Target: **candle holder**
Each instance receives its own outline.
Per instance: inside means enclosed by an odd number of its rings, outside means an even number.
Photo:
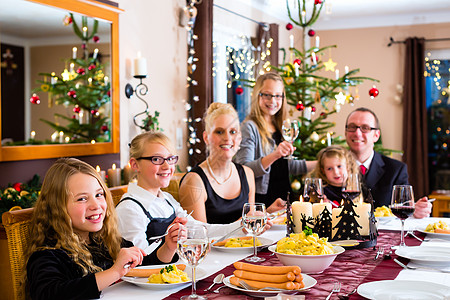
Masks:
[[[130,99],[134,93],[138,99],[142,101],[145,105],[145,109],[144,111],[137,114],[133,117],[133,121],[136,126],[142,129],[145,129],[145,127],[141,125],[140,125],[136,122],[136,118],[141,115],[147,115],[149,111],[149,108],[148,103],[140,96],[145,96],[148,92],[148,86],[144,83],[141,81],[148,76],[145,75],[134,75],[134,78],[140,79],[140,83],[135,87],[137,88],[133,89],[132,85],[128,83],[126,84],[125,89],[125,94],[128,99]]]

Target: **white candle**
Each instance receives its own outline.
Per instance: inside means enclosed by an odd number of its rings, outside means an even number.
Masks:
[[[71,63],[70,66],[70,73],[73,73],[74,71],[74,63]]]
[[[356,220],[361,227],[362,225],[362,228],[358,228],[360,235],[365,236],[369,235],[370,231],[370,224],[369,220],[371,208],[371,205],[368,203],[361,202],[357,203],[355,209],[355,213],[360,216],[356,218]]]
[[[294,63],[295,76],[298,77],[299,75],[299,65],[296,63]]]
[[[51,140],[52,142],[56,142],[56,139],[58,135],[58,133],[56,130],[51,136]]]
[[[65,138],[65,143],[69,143],[70,142],[70,138],[71,137],[67,136]]]
[[[134,171],[131,167],[130,163],[129,163],[124,167],[123,171],[124,175],[124,183],[127,184],[131,181],[134,176]]]
[[[320,37],[318,36],[316,36],[315,47],[318,48],[319,48],[320,41]]]
[[[99,50],[98,49],[97,47],[95,50],[94,48],[93,59],[96,59],[98,55]]]
[[[339,78],[339,69],[336,69],[335,72],[336,76],[336,80],[340,79]]]
[[[113,164],[111,169],[108,169],[107,173],[108,175],[108,183],[109,187],[119,186],[121,183],[121,170],[120,168],[116,168],[116,166],[117,165]]]
[[[332,211],[332,208],[331,203],[327,202],[325,203],[321,202],[319,203],[313,203],[312,207],[313,217],[315,220],[317,216],[318,216],[326,209],[331,215]]]
[[[317,60],[316,55],[313,51],[311,54],[312,60],[312,62],[315,66],[317,64]]]
[[[290,48],[294,48],[294,36],[292,35],[290,35]]]
[[[305,24],[306,22],[306,11],[304,10],[302,10],[301,15],[302,19],[302,23]]]
[[[52,72],[51,75],[52,76],[51,79],[51,84],[54,85],[57,81],[57,77],[54,76],[56,75],[55,72]]]
[[[293,223],[295,224],[294,231],[295,233],[299,233],[302,232],[302,224],[301,220],[302,218],[306,218],[313,217],[312,203],[308,202],[303,202],[303,198],[301,196],[300,200],[302,201],[294,201],[291,206],[292,208]]]
[[[90,87],[92,84],[92,78],[88,78],[88,83]]]
[[[83,37],[86,38],[87,36],[87,32],[88,28],[86,27],[84,27],[82,28],[83,32]]]
[[[339,208],[333,208],[332,211],[332,236],[333,240],[335,237],[334,237],[337,231],[337,228],[334,228],[339,222],[341,218],[341,217],[338,216],[340,215],[342,211],[342,207],[337,207]]]
[[[137,57],[134,61],[134,67],[135,73],[134,71],[135,76],[146,76],[147,74],[147,62],[145,58],[141,57],[141,52],[138,52]]]
[[[63,143],[64,141],[64,133],[65,132],[61,131],[59,133],[59,143]]]
[[[109,77],[108,76],[104,76],[104,84],[107,85],[108,83]]]
[[[72,52],[73,50],[72,57],[74,59],[76,59],[77,55],[77,47],[73,47]]]
[[[331,146],[331,136],[330,132],[327,132],[327,146]]]
[[[307,119],[307,120],[311,120],[311,118],[312,108],[310,107],[306,107],[304,110],[304,112],[303,117]]]
[[[98,173],[104,182],[105,182],[106,176],[106,172],[101,170],[99,166],[97,164],[96,169],[97,173]]]
[[[346,75],[349,71],[349,67],[347,66],[345,66],[345,73]]]
[[[33,140],[35,139],[36,132],[35,131],[31,131],[30,135],[30,139]]]

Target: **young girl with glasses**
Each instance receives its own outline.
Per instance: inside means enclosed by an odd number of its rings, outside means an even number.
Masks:
[[[160,190],[168,186],[175,170],[175,165],[178,160],[173,145],[167,136],[159,132],[145,132],[135,137],[130,144],[130,165],[137,174],[137,182],[129,182],[128,189],[116,207],[119,218],[119,229],[125,239],[129,240],[149,254],[144,260],[144,264],[155,264],[175,262],[179,258],[176,254],[178,232],[181,224],[192,222],[206,225],[210,236],[219,236],[240,227],[240,221],[225,225],[211,225],[200,222],[191,217],[169,193]],[[166,231],[169,227],[168,233],[160,244],[150,237],[163,235]]]
[[[32,219],[29,245],[24,256],[26,267],[24,274],[26,299],[96,299],[100,297],[100,291],[117,281],[129,271],[129,267],[134,268],[141,263],[145,254],[142,250],[123,240],[117,228],[117,219],[111,194],[94,168],[82,161],[71,158],[63,158],[56,161],[47,172],[37,201],[35,205]]]
[[[241,125],[242,137],[241,146],[234,159],[237,163],[245,165],[249,167],[253,170],[255,177],[255,184],[256,192],[255,201],[263,203],[269,206],[278,198],[285,199],[290,189],[289,174],[295,175],[306,174],[308,169],[313,169],[316,162],[307,162],[304,160],[299,160],[283,159],[295,150],[291,143],[283,140],[281,132],[283,120],[287,118],[285,92],[282,78],[278,74],[272,73],[267,73],[258,77],[253,90],[250,114]]]

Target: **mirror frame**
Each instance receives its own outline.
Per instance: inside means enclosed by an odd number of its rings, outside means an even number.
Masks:
[[[111,72],[112,106],[111,141],[106,143],[99,143],[93,144],[87,143],[56,145],[37,145],[15,146],[0,146],[0,161],[14,161],[55,158],[57,157],[78,156],[96,155],[116,153],[120,153],[120,129],[119,114],[120,106],[119,92],[120,88],[119,83],[119,23],[118,25],[119,13],[124,10],[99,2],[90,1],[91,3],[75,0],[26,0],[28,1],[50,6],[68,11],[85,15],[92,18],[96,18],[111,22]],[[1,135],[1,94],[0,96],[0,137]]]

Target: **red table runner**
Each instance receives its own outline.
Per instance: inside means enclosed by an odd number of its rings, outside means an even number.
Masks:
[[[345,252],[337,256],[336,260],[323,273],[309,275],[317,280],[317,284],[308,291],[298,293],[305,295],[307,299],[325,299],[332,289],[337,280],[341,282],[341,290],[340,295],[345,294],[353,290],[362,283],[381,280],[390,280],[395,279],[401,269],[392,259],[384,259],[381,257],[375,261],[374,258],[377,250],[372,247],[371,248],[346,250]],[[197,293],[200,295],[207,295],[208,299],[259,299],[244,294],[239,291],[226,287],[221,289],[219,294],[202,291],[211,285],[214,278],[217,274],[222,273],[226,276],[232,275],[235,269],[232,264],[218,272],[202,280],[197,283]],[[400,241],[400,233],[391,231],[381,231],[377,241],[377,247],[383,246],[387,249],[394,245],[398,245]],[[261,265],[282,265],[276,256],[272,255],[267,249],[258,253],[258,255],[267,259]],[[182,296],[191,294],[191,286],[190,286],[165,298],[166,300],[178,299]],[[418,240],[407,237],[405,240],[408,246],[415,246],[421,244]],[[355,293],[349,299],[366,299]],[[337,295],[333,294],[332,299],[338,299]],[[392,258],[397,257],[393,253]]]

